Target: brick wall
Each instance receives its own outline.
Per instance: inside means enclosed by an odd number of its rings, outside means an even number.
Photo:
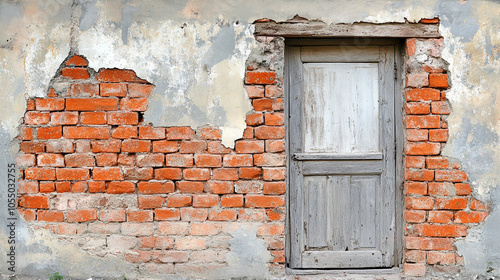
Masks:
[[[114,255],[123,257],[143,271],[182,274],[226,267],[232,231],[249,225],[256,229],[256,237],[265,242],[269,253],[268,266],[277,275],[284,273],[285,173],[283,91],[276,83],[283,73],[265,72],[255,63],[248,67],[245,83],[254,108],[246,117],[247,127],[242,138],[236,141],[234,150],[222,146],[220,129],[206,126],[195,130],[189,127],[154,127],[144,124],[142,114],[147,109],[148,97],[154,86],[139,78],[130,70],[104,69],[94,72],[83,57],[72,56],[54,80],[64,86],[51,89],[47,98],[30,99],[20,132],[20,152],[18,161],[23,177],[19,185],[19,210],[34,229],[43,228],[97,256]],[[466,173],[460,169],[460,164],[440,155],[448,137],[447,116],[452,112],[445,93],[449,87],[446,64],[440,55],[443,39],[408,39],[406,43],[406,58],[405,121],[406,131],[404,184],[406,197],[405,205],[404,268],[407,276],[421,276],[431,273],[457,273],[464,261],[456,252],[455,241],[466,236],[469,227],[482,221],[488,214],[487,206],[473,197]],[[282,59],[283,47],[272,46],[272,38],[258,38],[265,51],[274,59]]]
[[[88,67],[87,59],[76,55],[67,60],[55,81],[60,85],[50,89],[48,98],[36,98],[28,100],[26,113],[20,131],[20,151],[18,161],[23,177],[19,184],[18,209],[33,228],[46,228],[66,240],[97,256],[114,255],[123,257],[146,272],[175,273],[182,274],[227,266],[226,255],[230,249],[231,232],[247,225],[256,228],[257,238],[265,242],[269,251],[268,266],[283,271],[284,253],[285,183],[284,122],[282,90],[275,85],[275,73],[248,71],[245,82],[255,110],[246,117],[247,127],[242,138],[236,141],[234,150],[221,145],[221,130],[211,127],[203,127],[195,131],[189,127],[155,127],[144,124],[142,115],[148,105],[148,97],[154,86],[139,78],[130,70],[100,69],[97,73]]]

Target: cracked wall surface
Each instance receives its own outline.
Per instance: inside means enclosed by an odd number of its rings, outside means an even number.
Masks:
[[[150,100],[151,108],[145,113],[145,121],[157,126],[188,125],[194,129],[209,124],[218,126],[223,132],[224,143],[230,147],[243,134],[246,114],[252,109],[242,82],[247,61],[256,61],[271,71],[283,69],[280,57],[269,57],[253,37],[252,21],[261,18],[271,18],[278,21],[290,18],[297,14],[310,19],[317,19],[330,23],[372,22],[376,23],[413,21],[438,16],[441,20],[440,31],[444,39],[443,57],[449,64],[451,88],[447,95],[453,110],[448,119],[450,136],[443,155],[458,159],[469,176],[474,196],[490,205],[491,214],[482,225],[470,229],[468,237],[457,243],[458,251],[464,258],[466,272],[472,275],[498,276],[500,243],[495,234],[498,230],[500,156],[498,146],[500,130],[499,104],[500,38],[500,4],[496,1],[323,1],[312,4],[301,1],[275,1],[271,3],[260,1],[189,1],[185,2],[169,1],[76,1],[3,1],[0,5],[0,26],[5,32],[0,32],[0,101],[4,108],[0,110],[2,159],[4,166],[14,161],[19,150],[15,137],[29,97],[45,97],[48,93],[48,85],[71,48],[88,57],[92,68],[118,67],[135,70],[139,77],[146,79],[157,86]],[[56,242],[49,245],[53,253],[40,252],[36,261],[26,257],[19,265],[27,271],[39,271],[43,274],[57,270],[86,276],[84,269],[66,257],[65,252],[73,252],[73,256],[81,256],[65,244]],[[19,256],[28,256],[36,245],[45,242],[47,237],[28,231],[26,225],[20,221],[18,237],[22,244],[18,252]],[[108,272],[114,276],[127,271],[119,260],[105,260],[113,269]],[[91,265],[104,264],[103,260],[86,257],[81,260]],[[1,180],[6,181],[6,167],[2,167]],[[0,199],[6,199],[6,190],[1,188]],[[4,208],[0,208],[4,223],[6,218]],[[7,230],[2,227],[0,235],[7,235]],[[6,268],[1,267],[0,273],[7,274]],[[2,263],[6,260],[2,252],[0,259]],[[4,241],[0,247],[5,250],[7,245]],[[44,264],[36,264],[39,259],[45,260]],[[184,117],[177,118],[180,111]]]

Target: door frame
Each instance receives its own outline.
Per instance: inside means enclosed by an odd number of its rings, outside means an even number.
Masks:
[[[404,234],[404,175],[403,148],[406,136],[403,121],[405,112],[404,107],[404,94],[403,90],[404,66],[403,52],[404,41],[397,39],[391,39],[369,38],[365,37],[361,38],[333,39],[285,38],[285,54],[284,81],[285,103],[285,126],[286,130],[285,139],[285,148],[287,152],[286,163],[286,185],[290,186],[291,159],[289,154],[290,148],[290,128],[289,123],[290,115],[290,86],[289,82],[290,64],[290,55],[289,51],[291,46],[317,46],[326,45],[330,46],[355,45],[365,46],[374,45],[393,45],[395,49],[395,65],[394,110],[395,114],[394,118],[395,130],[395,161],[396,168],[395,173],[396,177],[395,194],[395,229],[394,252],[394,260],[393,267],[398,267],[402,264],[404,252],[403,242]],[[286,268],[290,269],[291,248],[290,203],[290,187],[287,187],[286,198],[286,221],[285,250]],[[310,271],[311,269],[294,269],[294,271]],[[377,270],[386,270],[386,268],[379,269],[369,269],[370,271]],[[332,269],[336,271],[346,271],[346,269]]]

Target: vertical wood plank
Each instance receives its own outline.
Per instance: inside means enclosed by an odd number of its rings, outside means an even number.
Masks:
[[[306,197],[307,195],[305,208],[307,209],[306,222],[306,250],[326,248],[328,245],[327,229],[329,216],[328,213],[330,201],[326,196],[327,194],[327,180],[325,176],[304,176],[304,190]]]

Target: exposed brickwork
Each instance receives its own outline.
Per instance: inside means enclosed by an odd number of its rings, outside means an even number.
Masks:
[[[432,272],[457,273],[464,260],[456,253],[455,240],[466,236],[469,227],[484,220],[488,214],[487,206],[475,209],[475,203],[466,173],[460,170],[460,166],[450,163],[448,159],[441,156],[442,150],[448,138],[447,116],[452,112],[446,97],[446,90],[449,86],[446,65],[439,55],[443,45],[443,39],[407,39],[406,87],[405,91],[406,105],[405,125],[407,130],[407,141],[405,149],[405,184],[406,200],[405,223],[405,273],[409,276],[424,276]]]
[[[28,107],[19,136],[21,151],[18,161],[24,178],[20,183],[19,211],[34,228],[45,228],[71,242],[75,234],[90,237],[96,243],[88,249],[97,255],[113,254],[123,256],[128,261],[147,269],[149,264],[154,268],[158,264],[171,265],[169,273],[181,273],[187,264],[220,267],[226,265],[225,255],[229,252],[229,233],[249,223],[256,228],[258,237],[268,244],[270,254],[269,265],[284,265],[284,222],[285,190],[284,119],[281,88],[276,87],[276,73],[252,70],[247,73],[246,86],[257,112],[248,115],[248,128],[244,138],[236,141],[235,149],[228,149],[221,144],[221,130],[205,126],[196,131],[189,127],[151,127],[142,123],[142,114],[147,108],[149,96],[154,87],[138,77],[130,70],[102,69],[97,72],[87,68],[88,63],[84,57],[74,56],[66,62],[61,74],[64,81],[72,84],[63,92],[50,91],[54,98],[37,98],[28,100]],[[261,219],[249,219],[249,211],[259,211]],[[204,257],[205,252],[213,258]]]

